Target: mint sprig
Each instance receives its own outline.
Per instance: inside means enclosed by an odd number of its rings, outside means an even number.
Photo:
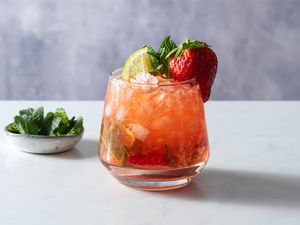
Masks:
[[[206,46],[210,46],[207,43],[194,40],[187,39],[183,42],[177,46],[170,36],[167,36],[162,42],[157,52],[150,46],[143,46],[148,48],[148,54],[149,54],[152,67],[154,68],[150,73],[156,76],[159,75],[163,76],[165,78],[172,78],[172,76],[169,71],[168,67],[171,56],[175,53],[174,58],[176,58],[180,56],[184,50],[194,48],[201,48]]]
[[[148,47],[148,55],[149,53],[151,63],[154,69],[150,73],[154,75],[161,75],[165,77],[166,78],[173,78],[170,74],[168,69],[168,65],[170,58],[168,55],[173,49],[177,48],[177,46],[170,36],[167,36],[162,42],[157,52],[151,47],[149,46],[145,46]]]
[[[82,117],[77,118],[77,121],[73,116],[70,120],[63,108],[57,108],[55,112],[48,112],[44,118],[44,107],[39,107],[36,109],[31,108],[20,110],[18,115],[14,116],[14,122],[8,125],[8,131],[19,134],[43,135],[50,136],[54,136],[71,135],[79,133],[83,130],[83,121]]]

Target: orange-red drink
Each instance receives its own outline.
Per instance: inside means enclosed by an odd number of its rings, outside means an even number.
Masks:
[[[186,185],[190,180],[194,176],[202,169],[208,160],[209,150],[204,109],[199,84],[196,79],[192,79],[180,82],[168,79],[159,78],[159,83],[144,84],[128,82],[120,79],[121,69],[113,72],[110,77],[107,88],[99,145],[99,156],[101,161],[120,182],[126,185],[145,190],[160,190],[177,188]]]

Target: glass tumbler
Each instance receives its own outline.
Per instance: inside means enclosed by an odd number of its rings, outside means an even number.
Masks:
[[[111,73],[108,82],[99,142],[99,157],[101,162],[120,183],[135,188],[143,190],[165,190],[178,188],[187,185],[195,175],[197,175],[207,162],[209,154],[209,148],[204,108],[199,85],[195,79],[179,82],[171,80],[157,84],[132,83],[119,79],[123,69],[117,69]]]

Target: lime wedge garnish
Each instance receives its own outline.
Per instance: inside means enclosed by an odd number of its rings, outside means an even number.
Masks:
[[[148,47],[144,47],[144,48],[138,50],[131,55],[127,60],[124,65],[121,77],[122,77],[123,80],[130,81],[131,79],[135,79],[137,73],[145,72],[149,72],[153,71],[153,68],[151,62],[150,56],[148,53]]]

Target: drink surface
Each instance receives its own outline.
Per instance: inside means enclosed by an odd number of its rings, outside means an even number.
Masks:
[[[189,81],[180,83],[172,80],[160,81],[160,85],[141,85],[124,82],[117,77],[109,80],[107,91],[99,145],[99,155],[101,160],[110,165],[146,169],[166,169],[190,167],[207,161],[209,152],[205,118],[203,104],[198,83],[193,81]]]

